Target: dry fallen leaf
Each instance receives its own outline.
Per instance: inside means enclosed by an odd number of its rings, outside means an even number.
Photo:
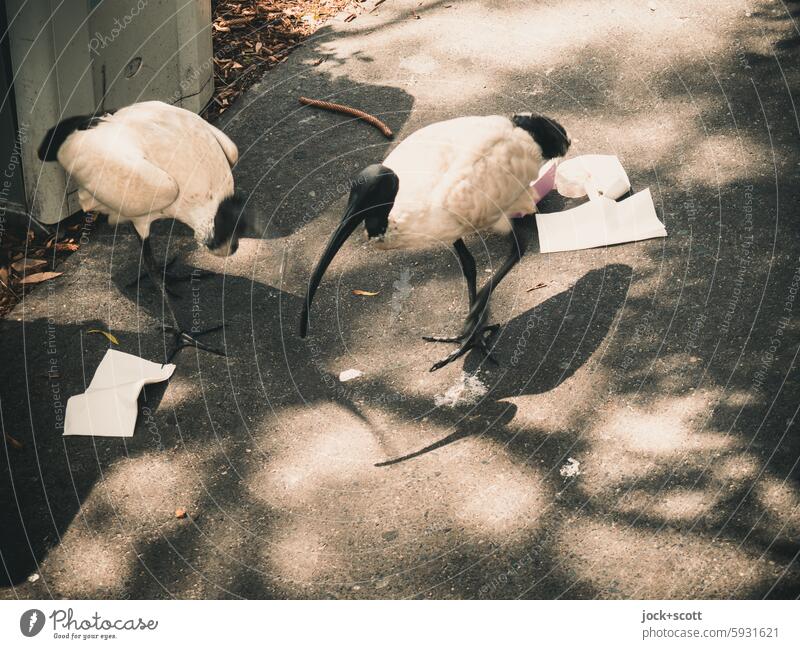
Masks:
[[[177,508],[175,511],[175,517],[179,519],[182,519],[187,517],[187,511],[183,508]]]
[[[9,445],[13,448],[20,450],[24,449],[24,444],[5,432],[4,431],[4,436]]]
[[[64,273],[59,272],[48,271],[44,272],[36,273],[27,276],[20,280],[20,284],[34,284],[42,282],[59,276]]]
[[[14,271],[18,273],[22,273],[31,270],[37,269],[47,265],[47,261],[42,259],[32,259],[28,258],[27,259],[23,259],[14,262],[11,266]]]
[[[246,25],[251,22],[252,18],[248,16],[237,18],[233,18],[225,21],[224,26],[229,27],[241,26]]]
[[[97,329],[91,329],[93,330],[88,330],[88,334],[96,333],[101,334],[107,338],[112,344],[119,345],[118,339],[112,334],[106,331]]]
[[[367,296],[369,297],[376,296],[380,293],[378,292],[372,292],[359,289],[354,289],[353,291],[352,289],[352,294],[358,296]]]
[[[215,77],[214,101],[210,103],[206,114],[212,121],[222,113],[245,91],[262,77],[262,73],[285,60],[290,52],[328,21],[346,16],[351,20],[364,11],[363,0],[326,0],[318,1],[279,0],[244,3],[240,0],[217,0],[212,6]],[[222,102],[222,94],[230,90],[231,95],[226,102]],[[238,68],[233,66],[233,61],[237,61],[244,67]],[[261,48],[256,45],[257,41],[263,42]]]
[[[78,250],[79,246],[78,244],[71,242],[60,242],[55,244],[56,251],[66,251],[73,252]]]

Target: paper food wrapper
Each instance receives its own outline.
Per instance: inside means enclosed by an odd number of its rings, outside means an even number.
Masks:
[[[563,196],[570,198],[577,198],[588,195],[599,195],[616,200],[629,191],[631,187],[628,177],[617,156],[596,154],[578,156],[564,161],[559,164],[555,176],[555,185],[558,192]]]
[[[85,393],[71,397],[67,403],[63,436],[84,435],[115,437],[129,437],[133,436],[138,411],[137,400],[143,386],[169,379],[172,375],[176,366],[172,364],[161,365],[117,350],[109,349],[100,363],[90,384]]]

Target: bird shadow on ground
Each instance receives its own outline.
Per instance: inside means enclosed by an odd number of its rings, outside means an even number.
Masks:
[[[502,399],[548,392],[570,378],[597,350],[607,335],[625,301],[632,269],[626,265],[616,264],[589,272],[568,289],[552,297],[503,325],[492,347],[492,354],[501,359],[498,365],[493,364],[480,352],[470,352],[464,364],[465,373],[479,376],[490,389],[478,404],[470,404],[467,410],[479,413],[473,418],[459,420],[456,430],[445,437],[421,449],[394,459],[384,461],[375,466],[386,466],[409,460],[439,449],[480,431],[501,438],[508,437],[506,427],[514,418],[517,408],[513,403],[502,403]],[[438,408],[430,416],[447,424],[453,417],[446,409]]]

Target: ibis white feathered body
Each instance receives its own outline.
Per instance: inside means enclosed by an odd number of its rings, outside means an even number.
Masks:
[[[193,280],[203,274],[195,270],[190,276],[181,276],[157,264],[150,242],[150,228],[155,219],[174,218],[192,228],[196,239],[215,255],[226,256],[235,252],[243,225],[244,196],[235,192],[231,168],[239,158],[236,146],[226,135],[192,112],[156,100],[134,104],[103,116],[85,115],[65,118],[48,130],[38,150],[38,157],[45,162],[58,161],[77,185],[79,203],[84,211],[105,213],[112,225],[126,221],[132,224],[141,241],[141,259],[151,280],[159,290],[172,322],[162,327],[174,336],[168,360],[183,347],[191,346],[215,353],[222,352],[199,341],[196,336],[216,331],[219,327],[199,331],[182,327],[167,291],[167,281]]]
[[[221,202],[234,194],[234,182],[231,168],[238,159],[238,148],[226,135],[194,113],[159,101],[149,101],[131,105],[99,119],[91,128],[73,131],[62,143],[57,154],[58,161],[78,184],[78,196],[82,210],[106,213],[111,223],[131,221],[141,236],[147,238],[152,221],[163,218],[175,218],[192,228],[198,241],[208,244],[214,237],[215,216]],[[212,249],[212,253],[227,254],[227,250]]]
[[[526,214],[534,211],[534,202],[529,185],[536,179],[545,161],[540,147],[527,131],[515,125],[509,118],[502,116],[470,116],[434,123],[411,134],[392,151],[382,164],[399,176],[399,186],[383,237],[373,240],[375,246],[382,249],[426,247],[443,243],[449,245],[461,237],[480,231],[490,230],[501,233],[510,232],[509,216],[516,213]]]
[[[489,354],[486,335],[491,336],[499,326],[486,324],[488,302],[492,292],[523,255],[535,231],[533,214],[536,210],[532,184],[547,160],[565,155],[570,143],[566,130],[555,120],[533,113],[518,113],[509,118],[501,116],[464,117],[436,123],[416,131],[397,146],[381,164],[370,165],[360,172],[352,185],[345,213],[312,272],[301,313],[300,335],[304,338],[308,331],[311,302],[326,270],[349,236],[363,223],[368,241],[377,249],[421,248],[445,244],[454,248],[467,284],[471,306],[460,335],[453,337],[425,337],[427,341],[459,344],[458,349],[432,366],[431,371],[441,368],[476,347]],[[508,256],[478,292],[476,283],[476,263],[461,237],[487,230],[508,234],[511,243]]]

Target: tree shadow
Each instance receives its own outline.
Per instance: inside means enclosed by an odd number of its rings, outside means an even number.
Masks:
[[[141,420],[131,441],[65,440],[63,451],[43,434],[36,436],[36,449],[60,456],[53,469],[11,449],[3,459],[13,472],[3,485],[3,560],[10,555],[16,581],[57,552],[60,537],[90,526],[89,541],[66,540],[65,554],[86,550],[83,570],[98,562],[94,547],[134,547],[108,592],[96,581],[75,585],[62,575],[59,553],[39,580],[56,596],[215,597],[791,597],[797,595],[797,463],[795,343],[798,331],[793,319],[778,334],[786,342],[769,357],[796,270],[796,128],[784,101],[760,107],[758,90],[774,89],[774,60],[744,48],[751,77],[724,85],[743,68],[731,59],[712,71],[698,61],[649,77],[663,104],[627,101],[617,58],[605,42],[580,53],[569,68],[555,70],[542,105],[559,107],[577,126],[587,152],[615,145],[636,187],[650,186],[670,235],[666,240],[544,258],[536,268],[578,283],[508,322],[497,342],[498,369],[470,354],[463,367],[483,379],[490,392],[475,406],[433,409],[433,384],[413,383],[402,370],[377,368],[352,388],[336,383],[336,370],[383,345],[392,357],[426,355],[431,348],[413,346],[407,329],[372,344],[369,335],[391,305],[391,295],[334,304],[330,290],[319,293],[311,342],[295,337],[305,271],[292,256],[309,234],[308,259],[321,247],[312,196],[283,201],[287,186],[266,188],[258,170],[243,180],[277,216],[260,220],[266,239],[299,234],[281,281],[254,281],[245,274],[210,278],[197,296],[203,324],[226,321],[227,360],[185,352],[154,416],[158,440]],[[414,318],[426,325],[444,316],[450,301],[463,318],[463,283],[455,261],[447,272],[434,265],[447,257],[444,253],[407,255],[404,264],[430,263],[420,278]],[[49,385],[3,382],[3,424],[26,422],[21,438],[52,427],[52,412],[34,405],[52,398]],[[384,153],[388,144],[367,126],[323,113],[308,123],[329,125],[314,131],[317,144],[338,131],[364,139],[363,150]],[[386,278],[388,258],[369,258],[351,249],[339,293]],[[20,353],[21,330],[2,338],[11,377],[23,376],[47,358],[40,348]],[[249,156],[294,150],[297,128],[274,148],[240,124],[231,125],[238,143],[255,142]],[[497,113],[517,101],[518,74],[497,76]],[[742,231],[747,193],[759,210],[749,254]],[[347,87],[321,71],[316,92],[346,96]],[[366,93],[351,100],[393,119],[391,108]],[[375,460],[398,457],[397,445],[413,450],[414,460],[376,469]],[[284,93],[282,108],[292,115],[297,94],[313,94],[302,83]],[[589,88],[581,75],[593,65],[609,76]],[[142,354],[159,354],[163,343],[148,329]],[[570,456],[581,461],[581,476],[562,476],[559,471]],[[24,525],[14,522],[12,483],[21,495]],[[351,177],[349,166],[324,176],[322,187]],[[84,365],[94,368],[102,353],[101,340]],[[554,89],[580,90],[580,106]],[[299,158],[301,177],[314,170],[314,160]],[[156,301],[143,298],[146,312],[159,317]],[[122,344],[141,345],[142,336],[129,332]],[[81,376],[83,361],[77,356],[69,376]],[[22,596],[43,594],[35,585],[24,585]],[[613,133],[597,131],[603,118],[614,124]],[[188,518],[174,519],[177,505],[188,506]],[[18,527],[5,545],[5,520]],[[53,524],[47,503],[62,506]],[[42,492],[23,492],[28,478]],[[553,422],[536,410],[558,411]],[[323,200],[329,207],[345,190]],[[191,314],[192,294],[182,303]]]
[[[286,237],[314,221],[336,201],[347,196],[351,179],[364,167],[384,158],[392,143],[371,126],[349,116],[300,105],[297,97],[304,96],[357,107],[382,119],[396,132],[402,128],[413,106],[413,97],[399,87],[356,82],[333,72],[342,62],[326,48],[338,35],[329,27],[324,27],[303,44],[302,50],[282,64],[276,76],[271,75],[248,91],[221,119],[220,127],[239,145],[240,159],[234,171],[237,186],[249,194],[248,206],[255,219],[248,227],[247,235],[267,239]],[[325,64],[314,65],[324,58]]]
[[[0,557],[4,569],[0,576],[0,582],[7,586],[19,584],[35,571],[49,550],[60,542],[65,531],[79,514],[81,506],[104,470],[120,453],[120,439],[62,437],[68,397],[85,391],[96,368],[109,346],[103,337],[88,335],[90,329],[108,329],[104,323],[94,320],[68,325],[58,324],[52,318],[38,318],[30,321],[4,320],[0,322],[0,339],[6,379],[0,387],[0,413],[3,430],[25,445],[21,450],[4,443],[0,476]],[[159,395],[153,392],[148,403],[150,408],[157,408]],[[122,346],[131,345],[134,336],[120,335]]]
[[[294,312],[301,308],[297,297],[235,275],[213,275],[200,281],[186,299],[176,299],[180,318],[197,318],[199,322],[225,322],[224,329],[214,342],[227,349],[227,359],[188,348],[176,356],[177,369],[171,381],[146,387],[141,396],[136,429],[133,438],[62,437],[67,398],[85,390],[108,346],[103,336],[87,336],[89,329],[109,330],[108,324],[94,320],[67,326],[55,324],[55,318],[39,318],[25,322],[10,320],[0,322],[0,337],[8,378],[0,388],[0,416],[4,431],[25,445],[20,451],[4,443],[0,479],[0,553],[3,586],[18,586],[41,565],[53,548],[62,544],[68,528],[93,528],[97,537],[115,532],[121,515],[113,499],[99,506],[96,493],[93,507],[87,510],[84,503],[93,491],[107,489],[115,470],[138,459],[174,457],[175,451],[189,447],[202,456],[200,464],[218,456],[222,429],[226,440],[237,437],[229,432],[241,428],[242,408],[257,419],[271,412],[286,376],[270,378],[271,365],[280,366],[285,353],[277,339],[272,347],[260,333],[281,328],[281,304]],[[164,355],[166,342],[155,326],[146,325],[136,332],[116,332],[120,349],[152,360]],[[143,287],[138,296],[134,288],[122,289],[157,322],[163,317],[157,306],[158,296]],[[224,301],[227,295],[250,296],[260,327],[254,330],[244,308],[234,318]],[[261,380],[243,400],[231,386],[256,376]],[[215,491],[212,499],[216,504],[242,499],[239,491],[222,489]],[[46,575],[39,584],[52,596],[59,596],[59,583],[48,584]],[[158,552],[144,570],[149,577],[158,574]],[[225,461],[243,462],[243,447],[236,458],[222,451]],[[166,393],[170,397],[168,407],[158,409]],[[181,538],[163,540],[174,547]],[[138,484],[144,492],[154,485]],[[122,590],[110,594],[122,597]]]

